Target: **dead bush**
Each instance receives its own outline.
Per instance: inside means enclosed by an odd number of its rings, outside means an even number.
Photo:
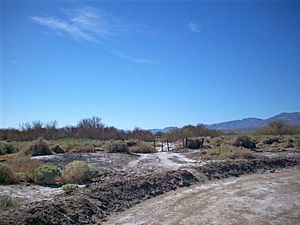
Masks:
[[[19,181],[23,181],[34,182],[34,180],[33,173],[35,169],[43,165],[43,162],[40,161],[36,159],[32,159],[28,156],[24,155],[18,155],[18,156],[12,159],[7,161],[7,163],[15,174],[16,174],[16,179]]]
[[[52,153],[50,149],[50,145],[44,139],[40,138],[37,140],[32,142],[28,145],[23,148],[20,153],[21,154],[29,155],[34,156],[48,155],[52,155]]]
[[[236,138],[233,144],[234,146],[238,147],[242,147],[252,149],[256,148],[256,145],[254,141],[248,136],[240,136]]]
[[[8,165],[1,163],[0,166],[0,184],[10,184],[15,182],[16,181],[14,172],[12,170],[9,165]]]
[[[207,150],[207,154],[206,154],[209,158],[211,157],[221,159],[237,159],[241,158],[246,159],[254,158],[253,152],[249,150],[241,147],[235,147],[230,145],[224,144],[222,144],[222,145],[214,149]]]
[[[50,149],[52,150],[52,151],[57,154],[64,153],[65,153],[65,151],[60,145],[56,145]]]
[[[129,151],[133,153],[154,153],[158,151],[154,148],[154,147],[152,143],[149,143],[141,142],[136,145],[129,148]]]
[[[108,142],[106,146],[107,152],[112,153],[128,153],[129,151],[127,144],[123,141],[110,141],[112,142]]]

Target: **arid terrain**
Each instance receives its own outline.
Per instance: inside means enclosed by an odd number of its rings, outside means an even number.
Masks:
[[[0,185],[0,194],[11,196],[18,204],[10,209],[0,211],[1,224],[299,224],[299,174],[300,154],[298,150],[294,148],[280,151],[267,151],[263,148],[250,149],[234,147],[229,144],[218,146],[220,141],[226,142],[226,138],[220,138],[209,142],[201,149],[182,148],[181,142],[168,143],[170,151],[164,151],[168,146],[164,143],[157,143],[157,148],[148,153],[112,153],[102,149],[92,152],[68,152],[22,158],[16,157],[15,161],[7,163],[13,167],[12,162],[38,163],[38,165],[54,165],[64,173],[67,167],[74,162],[84,162],[93,174],[89,181],[81,182],[73,189],[66,191],[62,185],[64,175],[51,185],[45,184],[33,183],[21,174],[23,181],[11,184]]]
[[[299,169],[288,169],[271,173],[255,174],[234,178],[226,178],[228,179],[202,184],[197,184],[174,191],[169,192],[161,196],[153,198],[120,213],[114,213],[108,217],[108,221],[103,224],[120,225],[162,224],[165,225],[188,224],[214,224],[218,225],[229,224],[254,224],[258,225],[277,224],[283,224],[287,225],[300,224],[300,173]]]

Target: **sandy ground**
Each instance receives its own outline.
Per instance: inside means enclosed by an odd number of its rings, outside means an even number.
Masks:
[[[197,184],[190,187],[170,192],[161,196],[150,199],[127,210],[118,214],[111,215],[105,225],[121,224],[123,225],[160,224],[168,225],[187,224],[185,225],[194,224],[235,225],[239,224],[272,225],[296,225],[300,224],[300,170],[295,168],[273,173],[246,175],[238,178],[232,178],[204,184]]]
[[[0,185],[0,196],[3,195],[9,195],[14,198],[18,200],[18,202],[23,203],[29,203],[39,201],[52,199],[55,196],[61,193],[62,193],[62,191],[61,187],[47,187],[35,185],[28,185],[30,186],[22,185]]]

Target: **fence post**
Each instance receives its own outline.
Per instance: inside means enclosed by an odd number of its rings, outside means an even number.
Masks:
[[[185,144],[186,149],[188,145],[188,138],[186,138],[185,143]]]
[[[200,145],[200,149],[202,149],[204,144],[204,138],[202,138],[201,141]]]
[[[167,139],[167,151],[169,151],[169,141]]]

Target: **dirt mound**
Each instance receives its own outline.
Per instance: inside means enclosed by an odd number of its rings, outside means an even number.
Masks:
[[[35,141],[34,141],[30,144],[22,149],[20,153],[22,154],[34,156],[51,155],[52,155],[49,144],[44,140],[43,139],[39,139]]]
[[[154,174],[150,174],[139,176],[124,174],[109,174],[99,182],[92,183],[85,188],[76,190],[72,196],[64,195],[59,196],[53,201],[46,201],[32,204],[24,208],[20,208],[17,212],[11,210],[0,215],[3,224],[62,224],[99,224],[106,218],[109,213],[123,210],[132,206],[144,200],[164,193],[171,190],[175,190],[178,187],[191,185],[196,182],[202,182],[205,180],[210,180],[223,178],[231,176],[238,176],[242,174],[253,173],[259,170],[271,170],[296,165],[300,165],[300,159],[277,158],[275,159],[268,159],[236,161],[229,162],[227,161],[215,163],[193,168],[193,174],[185,170],[180,170]]]
[[[102,220],[107,216],[109,212],[113,212],[122,210],[149,198],[162,194],[168,191],[173,190],[180,186],[187,186],[196,182],[195,178],[190,172],[183,170],[178,171],[173,171],[159,174],[149,175],[142,177],[117,177],[111,181],[93,183],[88,186],[88,188],[78,190],[71,196],[64,195],[51,202],[42,202],[32,205],[26,210],[21,209],[21,211],[13,212],[1,216],[4,224],[76,224],[93,224]]]

